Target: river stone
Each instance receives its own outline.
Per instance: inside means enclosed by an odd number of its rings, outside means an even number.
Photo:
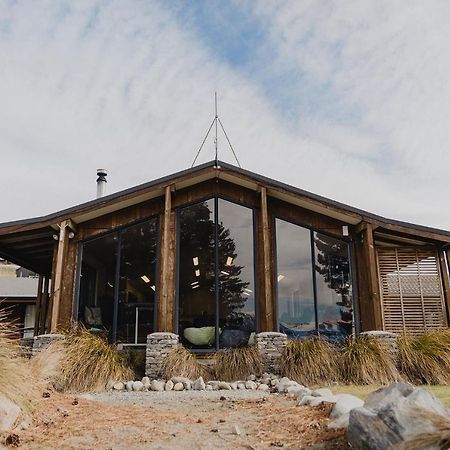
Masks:
[[[258,386],[257,390],[262,391],[269,391],[269,386],[266,384],[263,383]]]
[[[121,391],[125,390],[125,384],[122,382],[117,382],[113,384],[113,389],[117,391]]]
[[[372,450],[380,450],[393,447],[402,443],[408,449],[408,441],[418,435],[429,433],[436,434],[440,432],[433,424],[430,417],[442,417],[441,421],[445,423],[450,420],[450,410],[444,407],[442,403],[433,396],[430,392],[423,388],[416,388],[411,385],[403,383],[394,383],[388,387],[380,389],[369,395],[363,407],[351,409],[349,416],[349,425],[347,434],[350,444],[355,448],[368,448]],[[427,447],[432,450],[440,448],[436,445]]]
[[[364,405],[364,401],[357,397],[350,394],[339,394],[335,396],[337,400],[330,414],[330,418],[333,419],[327,426],[328,429],[347,428],[349,423],[349,414],[352,409],[360,407]]]
[[[20,407],[6,398],[0,397],[0,432],[9,431],[17,420],[21,412]]]
[[[127,381],[126,384],[126,389],[129,393],[130,392],[133,390],[133,385],[134,381]]]
[[[182,382],[177,382],[179,383],[175,383],[173,389],[175,391],[180,391],[184,390],[184,386]]]
[[[230,390],[232,389],[229,383],[227,382],[219,382],[218,387],[219,390]]]
[[[142,382],[141,381],[137,381],[133,382],[132,390],[134,391],[142,391],[144,390],[144,386]]]
[[[245,382],[245,388],[248,389],[252,390],[256,390],[257,386],[255,382],[250,380],[249,380]]]
[[[329,397],[333,396],[333,395],[330,389],[326,388],[322,388],[314,390],[311,393],[312,396],[317,397],[323,396],[324,397]]]
[[[156,380],[152,380],[150,385],[150,389],[153,391],[160,391],[158,392],[164,391],[165,386],[165,382],[164,381]]]
[[[245,384],[243,383],[238,383],[237,388],[240,390],[245,390],[246,388]]]
[[[192,386],[192,389],[195,390],[205,390],[205,383],[202,377],[200,377],[196,380],[195,380]]]
[[[253,374],[252,374],[248,376],[246,380],[247,381],[254,381],[258,378]]]
[[[209,385],[206,385],[205,388],[206,391],[213,391],[213,386]]]
[[[145,389],[149,389],[150,385],[150,381],[149,377],[145,376],[144,376],[141,381],[143,384]]]
[[[230,382],[230,386],[232,390],[237,390],[238,388],[238,383],[236,382],[232,382],[231,384]]]
[[[174,385],[173,381],[169,380],[165,383],[165,388],[164,386],[165,391],[169,391],[173,390],[174,386]]]
[[[181,383],[180,382],[184,384],[185,383],[191,383],[191,380],[189,378],[185,377],[178,376],[176,377],[172,377],[171,379],[174,384],[179,383]]]

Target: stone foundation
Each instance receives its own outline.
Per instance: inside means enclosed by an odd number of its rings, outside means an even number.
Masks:
[[[396,362],[398,358],[398,352],[397,335],[393,333],[385,331],[375,330],[373,331],[361,332],[360,335],[362,337],[367,337],[375,340],[379,342],[380,346],[390,352]]]
[[[64,339],[64,335],[58,334],[46,334],[42,335],[34,336],[33,341],[32,352],[32,356],[34,356],[41,351],[45,349],[51,344],[56,341]]]
[[[162,377],[162,364],[168,353],[174,348],[178,347],[179,343],[179,336],[173,333],[165,332],[158,332],[147,335],[146,358],[145,375],[151,379],[157,379]]]
[[[258,350],[261,355],[263,363],[263,371],[270,373],[279,373],[279,362],[283,349],[286,347],[288,340],[285,334],[277,332],[261,332],[256,335],[256,342]]]

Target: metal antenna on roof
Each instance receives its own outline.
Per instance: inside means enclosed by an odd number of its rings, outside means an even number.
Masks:
[[[213,120],[210,125],[206,134],[198,150],[193,162],[191,166],[192,167],[194,166],[208,137],[213,125],[215,125],[215,141],[214,139],[215,147],[215,166],[218,167],[218,124],[219,124],[224,134],[228,144],[239,167],[242,167],[238,159],[234,149],[226,132],[223,124],[221,120],[218,115],[218,111],[217,92],[215,92],[215,115]]]

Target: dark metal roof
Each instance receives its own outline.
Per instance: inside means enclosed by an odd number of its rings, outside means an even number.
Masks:
[[[101,215],[101,208],[117,203],[124,199],[139,195],[140,193],[163,187],[178,180],[188,178],[215,168],[215,160],[139,185],[47,215],[33,218],[7,222],[0,224],[0,256],[41,273],[50,271],[51,266],[52,250],[54,245],[53,234],[57,228],[56,224],[67,218],[75,218],[87,211],[99,211]],[[274,190],[293,196],[304,198],[349,215],[353,215],[353,221],[364,220],[376,222],[382,226],[400,227],[404,233],[406,228],[408,233],[423,232],[432,234],[437,236],[437,241],[441,235],[444,242],[449,242],[450,231],[410,223],[386,218],[312,193],[249,171],[224,162],[220,161],[218,163],[220,169],[215,176],[226,173],[241,177]]]

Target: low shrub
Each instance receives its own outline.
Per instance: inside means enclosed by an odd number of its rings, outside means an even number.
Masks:
[[[402,379],[397,369],[393,355],[376,340],[365,336],[358,337],[350,337],[344,346],[339,356],[340,377],[343,382],[349,384],[365,385],[372,384],[388,384]]]
[[[399,369],[407,378],[411,382],[417,384],[450,384],[450,331],[446,330],[441,330],[418,336],[399,336],[397,340],[399,351]]]
[[[84,328],[80,326],[77,330],[66,333],[64,339],[53,343],[47,348],[38,354],[34,363],[42,369],[41,377],[52,382],[56,389],[65,392],[101,391],[107,389],[116,381],[124,381],[135,378],[133,372],[126,363],[126,356],[118,351],[115,347],[111,345],[102,337],[94,335]]]
[[[205,366],[199,363],[195,355],[188,349],[182,346],[180,346],[171,350],[163,361],[162,367],[166,379],[169,379],[173,377],[185,377],[189,379],[194,380],[201,376],[206,379],[210,376]]]
[[[262,362],[260,354],[255,345],[238,348],[227,349],[216,354],[213,371],[216,379],[231,381],[242,380],[252,374],[260,375],[262,371]]]
[[[286,376],[304,385],[313,385],[337,381],[339,376],[338,365],[338,352],[335,346],[323,339],[317,338],[313,338],[301,341],[289,341],[282,353],[280,360],[280,371],[283,376]]]

